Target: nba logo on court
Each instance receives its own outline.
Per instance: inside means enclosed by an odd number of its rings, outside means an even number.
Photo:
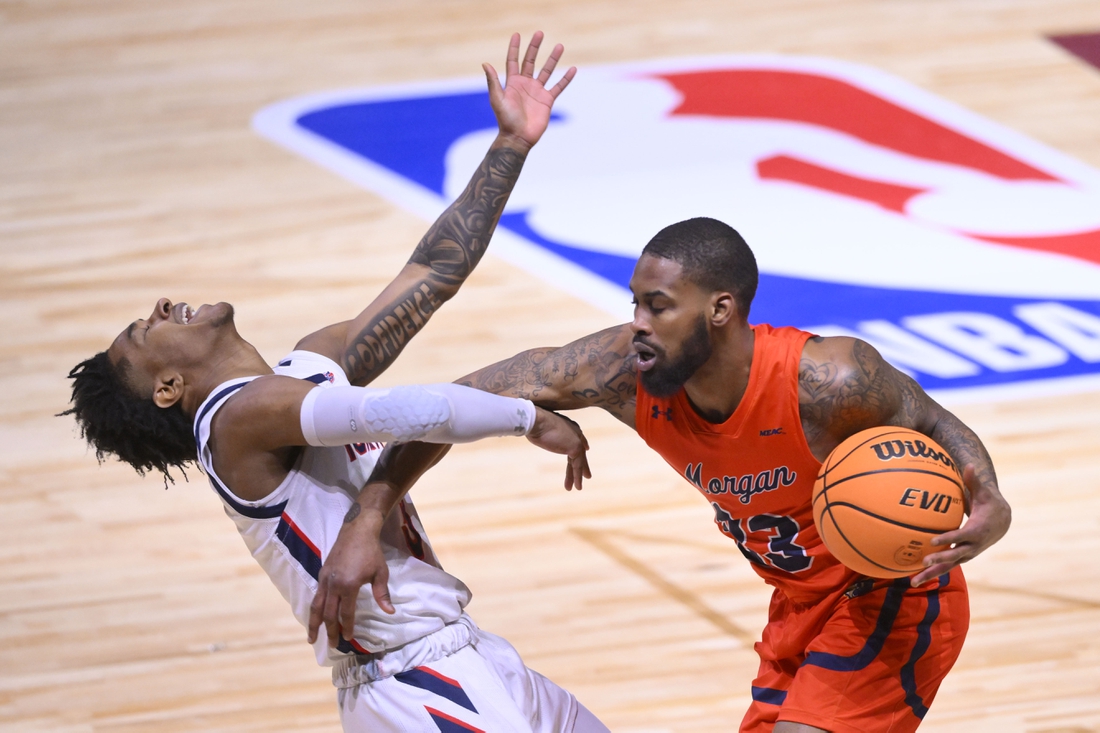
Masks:
[[[1022,394],[1100,385],[1100,171],[877,70],[825,59],[748,56],[676,60],[583,69],[556,105],[551,127],[530,157],[494,239],[493,250],[522,268],[627,320],[632,312],[627,284],[640,249],[662,226],[697,215],[718,218],[739,229],[757,255],[762,279],[749,321],[797,326],[824,335],[859,335],[926,387],[947,396]],[[459,193],[497,132],[482,79],[309,95],[273,105],[256,114],[256,130],[431,221]]]

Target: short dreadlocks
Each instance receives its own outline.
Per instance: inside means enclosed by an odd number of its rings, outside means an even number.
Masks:
[[[141,475],[151,470],[163,472],[166,482],[171,481],[170,468],[175,467],[184,470],[186,464],[197,460],[196,446],[190,421],[178,404],[165,408],[158,407],[151,399],[139,397],[126,383],[131,364],[124,358],[112,365],[105,350],[75,366],[68,375],[73,381],[71,407],[59,415],[73,415],[81,429],[81,434],[96,451],[97,458],[102,462],[107,455],[113,455],[130,465]]]

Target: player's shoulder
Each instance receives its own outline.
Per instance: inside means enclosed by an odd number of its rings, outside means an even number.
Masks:
[[[268,449],[297,444],[300,406],[305,394],[316,387],[347,386],[348,381],[342,369],[328,356],[305,350],[295,350],[281,359],[273,368],[273,373],[253,378],[245,384],[220,407],[212,422],[212,435],[224,444],[228,440],[236,443]]]
[[[886,376],[889,368],[877,351],[865,341],[854,337],[842,336],[821,337],[816,336],[807,340],[803,346],[798,369],[798,384],[800,403],[805,407],[809,404],[823,405],[848,403],[875,395],[877,391],[888,387]]]
[[[861,364],[870,360],[881,358],[873,347],[859,338],[846,336],[820,336],[811,334],[804,342],[802,349],[803,366],[811,368],[816,364],[821,365],[828,364],[838,369],[860,368]]]
[[[232,429],[261,430],[266,422],[276,418],[295,404],[300,404],[302,398],[314,385],[300,379],[284,375],[274,374],[258,377],[246,383],[220,407],[211,424],[217,432],[223,432],[228,426]]]
[[[892,424],[902,403],[898,374],[871,345],[857,338],[839,336],[807,341],[799,366],[798,383],[799,407],[807,440],[817,456],[822,457],[843,439],[863,429],[877,425]]]
[[[576,349],[576,356],[584,363],[595,368],[595,377],[600,378],[614,377],[617,381],[624,380],[628,382],[637,378],[637,356],[633,344],[635,334],[631,324],[622,324],[596,332],[576,343],[580,348]]]
[[[635,334],[631,324],[621,324],[594,333],[580,341],[584,344],[583,352],[587,352],[590,362],[616,366],[617,370],[632,374],[636,374],[636,365],[637,357],[633,344]]]

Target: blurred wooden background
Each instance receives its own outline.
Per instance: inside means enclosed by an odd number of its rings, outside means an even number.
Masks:
[[[1046,35],[1100,30],[1097,0],[897,0],[469,1],[101,0],[0,1],[0,692],[0,729],[17,731],[337,731],[334,691],[279,596],[254,563],[199,472],[168,488],[115,462],[98,467],[66,417],[67,370],[150,309],[157,297],[237,304],[239,330],[273,360],[287,351],[301,334],[358,311],[398,269],[427,224],[252,133],[249,117],[267,103],[315,90],[477,75],[482,60],[500,64],[509,33],[543,29],[577,66],[683,55],[773,52],[828,56],[876,66],[1100,168],[1100,73],[1045,39]],[[570,688],[616,732],[733,731],[745,710],[768,594],[735,549],[713,529],[709,508],[631,433],[601,414],[583,414],[595,477],[581,495],[559,490],[561,465],[518,440],[460,447],[415,490],[417,504],[444,564],[474,588],[473,617],[485,628],[511,639],[530,665]],[[983,436],[996,461],[1016,521],[1008,538],[967,568],[973,595],[974,626],[959,664],[942,688],[922,730],[1066,733],[1100,729],[1100,392],[1045,399],[962,405],[956,411]],[[465,288],[383,379],[387,383],[448,380],[526,347],[556,344],[611,323],[609,317],[489,256]]]

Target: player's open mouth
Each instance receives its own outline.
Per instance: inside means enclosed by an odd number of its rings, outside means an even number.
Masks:
[[[656,358],[656,353],[649,347],[638,340],[634,340],[632,345],[634,350],[637,355],[637,367],[639,371],[645,371],[649,369],[654,365]]]
[[[193,310],[187,303],[180,303],[175,306],[175,310],[178,316],[178,320],[181,324],[186,325],[190,323],[197,313],[197,310]]]

